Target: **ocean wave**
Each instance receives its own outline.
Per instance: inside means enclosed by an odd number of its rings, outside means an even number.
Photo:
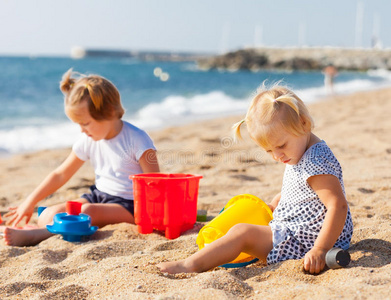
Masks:
[[[379,80],[357,79],[344,82],[336,83],[334,85],[334,95],[342,95],[357,92],[363,91],[367,91],[391,86],[391,76],[389,80]],[[296,94],[304,101],[308,103],[316,101],[330,96],[330,94],[323,85],[322,87],[308,88],[296,91]],[[379,77],[378,75],[373,77]]]
[[[7,153],[23,153],[32,152],[44,149],[52,149],[70,147],[80,135],[80,131],[76,125],[69,122],[67,123],[63,123],[51,125],[31,126],[22,126],[7,130],[0,130],[0,152],[4,154]]]
[[[375,70],[368,70],[367,73],[370,77],[378,77],[383,78],[389,81],[391,81],[391,72],[390,70],[382,69],[377,69]]]
[[[145,128],[161,128],[186,123],[197,120],[226,115],[245,113],[248,106],[248,99],[235,99],[220,91],[215,91],[213,92],[199,95],[189,98],[182,96],[170,96],[165,98],[162,102],[156,103],[151,103],[142,108],[133,116],[129,120],[136,125]]]

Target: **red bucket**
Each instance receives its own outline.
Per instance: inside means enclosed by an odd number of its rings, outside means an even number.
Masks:
[[[138,232],[145,234],[152,233],[154,229],[161,230],[165,230],[165,236],[169,239],[174,239],[180,236],[181,233],[192,228],[196,222],[197,214],[197,204],[199,181],[202,177],[202,175],[180,174],[146,173],[144,174],[131,175],[129,178],[133,180],[134,202],[134,216],[136,225],[138,225]]]

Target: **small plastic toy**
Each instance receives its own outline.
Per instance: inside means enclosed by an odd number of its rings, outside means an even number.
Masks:
[[[201,229],[199,233],[196,241],[200,249],[226,234],[231,227],[239,223],[244,223],[260,225],[268,225],[273,218],[271,209],[262,200],[255,196],[248,194],[243,194],[234,197],[229,201],[219,215]],[[259,260],[255,259],[247,260],[253,258],[248,254],[242,252],[237,258],[230,263],[222,265],[223,267],[230,268],[245,266]]]
[[[183,174],[143,173],[145,174],[130,175],[129,179],[133,180],[134,202],[134,211],[135,223],[138,227],[139,233],[146,234],[152,233],[154,229],[165,231],[165,237],[169,239],[174,239],[180,236],[182,232],[193,228],[197,218],[197,204],[199,181],[202,177],[201,175]]]
[[[207,220],[207,211],[205,210],[197,210],[197,221],[200,222],[206,222]]]
[[[39,206],[37,210],[38,216],[39,218],[40,214],[48,207],[43,206]]]
[[[56,234],[61,234],[64,240],[71,242],[79,242],[82,236],[92,235],[99,228],[96,226],[91,226],[91,218],[86,214],[80,213],[81,209],[81,203],[74,201],[69,201],[66,203],[67,213],[62,213],[56,214],[53,219],[53,225],[46,225],[49,232]]]
[[[326,265],[331,269],[335,269],[345,267],[350,263],[351,259],[349,252],[340,248],[335,247],[329,250],[326,255]]]

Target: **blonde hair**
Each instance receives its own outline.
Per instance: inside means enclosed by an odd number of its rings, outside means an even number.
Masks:
[[[65,97],[64,100],[65,107],[72,108],[87,100],[89,112],[92,118],[96,120],[111,120],[115,118],[122,118],[125,111],[122,106],[119,92],[115,86],[109,80],[97,75],[90,75],[88,76],[74,72],[70,68],[63,76],[60,84],[60,88]]]
[[[284,130],[296,136],[301,136],[311,131],[314,127],[314,123],[307,108],[301,99],[289,89],[280,85],[279,81],[269,89],[265,87],[265,83],[259,88],[251,103],[246,115],[245,119],[233,125],[235,137],[241,138],[240,127],[245,121],[250,137],[263,148],[269,147],[268,139],[275,133],[280,124]]]

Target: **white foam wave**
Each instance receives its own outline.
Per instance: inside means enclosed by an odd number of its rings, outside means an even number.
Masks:
[[[391,81],[391,72],[390,70],[382,69],[378,69],[374,70],[371,70],[367,71],[367,74],[371,77],[378,77],[383,78],[389,81]]]
[[[70,123],[63,123],[54,125],[38,126],[30,126],[18,127],[7,130],[0,130],[0,152],[4,154],[7,153],[20,153],[31,152],[44,149],[53,149],[57,148],[68,147],[72,145],[80,135],[80,131],[77,126],[69,122]]]
[[[143,128],[159,128],[186,123],[191,121],[224,115],[245,113],[248,106],[248,99],[234,99],[220,91],[216,91],[207,94],[203,94],[188,98],[181,96],[169,96],[159,103],[151,103],[144,107],[135,115],[129,119],[134,124]]]
[[[383,80],[375,81],[364,79],[357,79],[345,82],[338,83],[334,84],[334,95],[342,95],[357,92],[363,91],[367,91],[391,86],[391,75],[389,80]],[[306,102],[313,102],[326,97],[330,96],[330,92],[326,88],[322,86],[323,87],[309,88],[296,91],[297,95]],[[376,77],[380,77],[377,74]]]

